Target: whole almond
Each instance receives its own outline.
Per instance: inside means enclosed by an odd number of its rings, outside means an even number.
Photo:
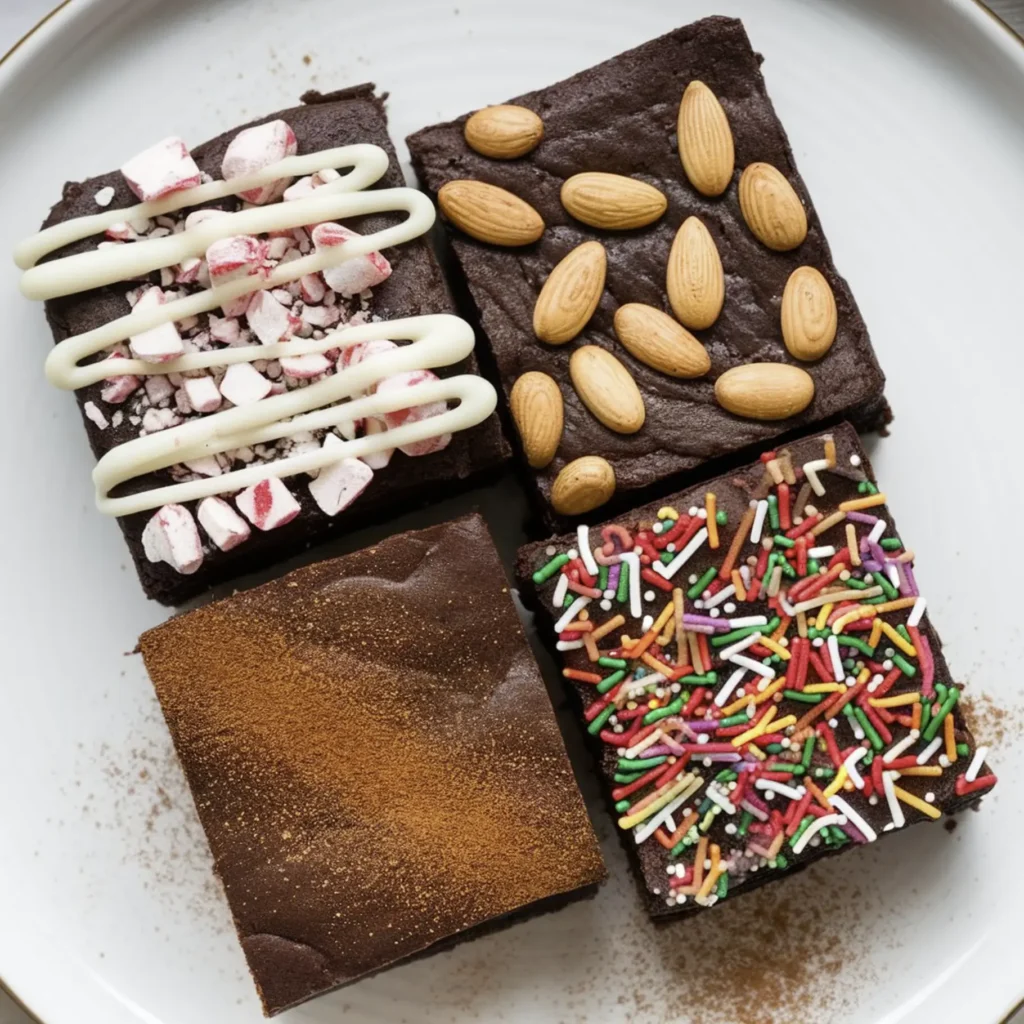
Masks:
[[[676,235],[669,256],[666,284],[670,304],[678,320],[692,330],[709,328],[719,316],[724,302],[724,276],[722,264],[715,242],[707,228],[699,218],[692,216],[684,221]]]
[[[551,488],[551,502],[556,511],[564,515],[580,515],[594,509],[607,502],[614,493],[616,484],[614,470],[605,459],[597,456],[584,456],[569,463],[558,474]]]
[[[540,142],[543,136],[543,122],[537,114],[525,107],[514,105],[496,105],[477,111],[467,121],[464,127],[464,136],[468,145],[478,153],[494,159],[515,159],[532,151]]]
[[[636,383],[627,369],[614,355],[602,348],[592,345],[586,345],[574,350],[569,365],[571,379],[580,398],[592,414],[604,425],[617,433],[630,434],[637,432],[643,425],[645,418],[644,403]]]
[[[511,413],[521,438],[528,463],[533,468],[540,469],[548,465],[554,457],[561,439],[564,421],[562,396],[556,383],[549,375],[536,371],[530,371],[519,377],[513,386],[510,396]]]
[[[438,202],[442,211],[455,226],[477,240],[500,246],[523,246],[537,241],[544,232],[544,221],[533,207],[507,190],[476,180],[457,180],[446,183],[438,192]]]
[[[589,241],[578,246],[565,256],[551,271],[536,301],[533,318],[534,332],[540,340],[553,344],[564,344],[579,334],[595,312],[604,289],[607,261],[605,249],[599,241]]]
[[[692,378],[702,376],[710,370],[711,362],[707,352],[698,340],[671,317],[655,307],[639,303],[630,303],[619,307],[614,316],[614,327],[619,341],[637,359],[656,370],[676,378]]]
[[[837,331],[837,310],[834,295],[828,282],[818,270],[809,266],[801,266],[792,272],[784,289],[781,308],[781,323],[783,338],[789,352],[796,358],[809,361],[821,358],[831,347]]]
[[[810,404],[814,396],[814,380],[806,371],[796,366],[778,363],[752,363],[735,367],[722,375],[715,384],[715,395],[720,405],[736,415],[757,420],[781,420],[797,415]]]
[[[680,158],[688,179],[697,190],[707,196],[717,196],[724,192],[731,181],[734,169],[734,148],[732,132],[726,115],[716,96],[703,82],[694,79],[683,93],[678,115],[677,127]]]
[[[787,251],[795,248],[803,242],[807,233],[806,212],[796,192],[782,173],[769,163],[756,162],[747,166],[741,177],[739,185],[739,201],[744,218],[752,233],[766,246],[777,251]]]
[[[561,197],[564,208],[575,218],[593,227],[612,230],[626,230],[645,226],[659,219],[667,209],[667,199],[660,190],[640,180],[622,175],[600,172],[587,172],[573,175],[562,184]]]

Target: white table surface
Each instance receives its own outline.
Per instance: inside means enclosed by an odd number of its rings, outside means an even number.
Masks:
[[[13,45],[56,5],[59,0],[0,0],[0,55]],[[1009,24],[1024,36],[1024,0],[989,0],[988,6]],[[30,1019],[0,991],[0,1024],[32,1024]],[[1024,1024],[1024,1008],[1013,1018],[1013,1024]]]

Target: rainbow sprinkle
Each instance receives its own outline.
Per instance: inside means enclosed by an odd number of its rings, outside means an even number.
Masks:
[[[556,646],[583,701],[586,730],[614,754],[610,791],[621,830],[630,830],[636,844],[656,844],[666,880],[648,886],[669,907],[712,905],[759,872],[776,872],[915,821],[937,819],[997,782],[958,714],[959,688],[948,680],[913,572],[913,554],[891,530],[883,495],[866,475],[853,432],[844,427],[834,435],[822,435],[762,456],[760,469],[720,482],[686,508],[663,505],[652,520],[578,528],[574,548],[548,547],[532,578],[539,594],[554,607]],[[797,465],[795,451],[813,455]]]

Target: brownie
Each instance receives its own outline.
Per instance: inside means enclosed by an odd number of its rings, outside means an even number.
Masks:
[[[953,681],[915,580],[913,552],[899,533],[855,431],[846,424],[763,455],[759,462],[596,527],[521,548],[517,566],[523,596],[536,610],[580,705],[649,914],[656,920],[682,916],[785,875],[821,857],[879,838],[901,826],[949,815],[978,800],[996,781],[959,710],[960,686]]]
[[[305,567],[271,583],[178,617],[144,634],[139,643],[199,812],[252,974],[268,1015],[408,958],[593,893],[606,871],[544,687],[512,602],[502,566],[481,517],[473,516],[390,538],[370,549]]]
[[[226,553],[209,544],[200,570],[184,576],[168,563],[148,561],[140,537],[153,511],[125,516],[119,520],[146,595],[165,604],[177,604],[219,582],[265,567],[338,533],[430,500],[439,485],[450,486],[507,458],[508,448],[495,415],[473,429],[456,434],[446,450],[414,459],[397,452],[390,466],[375,475],[368,489],[355,503],[332,518],[323,513],[302,483],[290,488],[303,511],[292,523],[264,533],[255,530],[249,540]],[[391,161],[387,172],[376,187],[397,187],[405,184],[387,129],[384,97],[377,96],[371,83],[325,95],[307,92],[301,106],[278,112],[236,128],[192,150],[192,156],[201,170],[220,179],[222,158],[231,140],[244,128],[282,118],[294,130],[300,154],[355,143],[372,143],[386,150]],[[374,289],[368,312],[383,319],[454,311],[450,294],[428,240],[420,238],[386,251],[394,273]],[[130,313],[127,284],[107,287],[46,302],[46,314],[56,342]],[[141,424],[130,419],[136,400],[148,404],[142,389],[120,406],[102,401],[102,382],[76,392],[89,440],[97,458],[138,435]],[[106,208],[128,207],[138,202],[119,171],[68,184],[43,226],[101,211],[95,197],[101,189],[113,189],[113,198]],[[364,234],[378,230],[399,219],[387,214],[348,219],[345,223]],[[140,490],[171,482],[167,471],[139,478],[130,488]],[[474,357],[437,371],[439,376],[478,371]],[[90,238],[54,253],[51,259],[94,248],[98,239]],[[213,205],[234,209],[238,201],[228,200]],[[97,424],[94,409],[99,411],[107,426]],[[150,279],[160,284],[159,273]]]
[[[407,140],[420,181],[433,195],[450,180],[474,179],[507,189],[536,208],[547,227],[536,243],[511,249],[478,242],[449,225],[453,248],[508,397],[515,381],[528,370],[547,373],[559,384],[564,402],[564,431],[554,459],[545,469],[529,472],[550,522],[557,523],[550,504],[552,482],[567,463],[584,456],[603,456],[614,468],[620,507],[647,496],[630,493],[702,467],[703,477],[753,454],[751,447],[844,418],[863,430],[881,428],[892,418],[883,395],[884,378],[850,288],[838,272],[786,135],[766,91],[759,61],[739,20],[714,16],[674,31],[554,85],[510,100],[543,118],[544,138],[530,154],[515,160],[491,160],[468,147],[463,134],[466,117],[420,130]],[[643,303],[667,312],[666,268],[675,233],[689,216],[700,217],[715,242],[725,271],[725,304],[711,328],[693,331],[710,356],[710,373],[690,380],[670,377],[637,360],[616,339],[612,316],[622,303]],[[780,421],[761,421],[731,414],[715,401],[715,381],[727,370],[749,362],[794,362],[783,343],[780,325],[781,296],[790,274],[802,264],[818,269],[833,289],[839,328],[832,346],[820,361],[800,364],[814,378],[815,396],[805,411]],[[533,314],[538,295],[553,267],[581,243],[597,239],[608,253],[606,285],[597,310],[578,338],[565,345],[543,345],[533,333]],[[735,140],[735,172],[723,195],[708,199],[690,185],[680,163],[675,123],[684,89],[694,80],[702,80],[721,101]],[[667,212],[650,226],[628,231],[597,230],[569,216],[559,197],[563,183],[576,173],[596,171],[632,176],[659,189],[667,199]],[[646,407],[646,422],[638,432],[626,435],[609,430],[588,411],[570,383],[569,358],[584,343],[612,351],[635,379]],[[738,201],[738,181],[745,166],[758,160],[772,164],[789,180],[806,209],[807,237],[793,252],[775,252],[759,242],[745,224]]]

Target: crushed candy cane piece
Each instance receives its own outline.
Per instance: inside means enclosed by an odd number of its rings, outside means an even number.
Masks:
[[[122,166],[121,172],[133,193],[143,201],[148,202],[178,191],[198,186],[201,182],[200,172],[183,141],[176,137],[168,137],[133,157]]]
[[[248,363],[243,362],[229,365],[220,384],[220,393],[236,406],[251,404],[264,398],[271,392],[272,384]]]
[[[140,377],[129,375],[124,375],[107,378],[101,390],[101,399],[105,402],[111,404],[121,404],[137,390],[142,384]],[[113,352],[109,358],[114,359],[125,358],[121,352]]]
[[[151,563],[166,562],[182,574],[187,575],[195,573],[203,563],[202,545],[196,524],[189,510],[182,505],[171,504],[162,507],[148,522],[142,533],[142,543],[147,558]]]
[[[386,448],[360,457],[372,470],[379,470],[387,467],[394,453],[395,448]],[[387,425],[383,419],[378,417],[368,417],[365,421],[365,430],[367,435],[373,435],[387,431]]]
[[[98,206],[103,207],[109,206],[113,199],[115,194],[115,189],[111,186],[105,186],[97,191],[94,197],[94,200]]]
[[[329,267],[322,271],[325,282],[332,289],[345,297],[352,297],[383,282],[390,276],[392,269],[387,259],[379,251],[353,257],[334,267]],[[337,223],[324,222],[312,229],[312,241],[317,250],[337,246],[362,236]]]
[[[322,468],[316,478],[310,482],[308,486],[310,493],[322,511],[329,516],[334,516],[354,502],[363,492],[373,479],[373,469],[361,460],[354,458],[343,458],[337,462]],[[329,433],[324,437],[323,448],[343,447],[343,443],[336,435]]]
[[[223,159],[221,171],[226,181],[255,173],[297,152],[297,142],[294,132],[285,121],[279,119],[243,130],[229,143]],[[281,197],[292,179],[284,178],[239,194],[241,198],[256,205],[262,205]]]
[[[447,411],[447,404],[443,401],[437,401],[390,412],[384,414],[384,419],[390,429],[406,423],[418,422],[443,413]],[[440,379],[431,370],[415,370],[392,375],[379,382],[376,391],[380,394],[405,388],[412,388],[419,384]],[[404,454],[414,457],[432,454],[447,447],[453,437],[449,432],[411,444],[398,447]]]
[[[197,514],[199,522],[215,545],[222,551],[231,550],[247,540],[251,534],[250,526],[226,501],[218,497],[207,497],[199,503]]]
[[[262,344],[268,345],[286,341],[292,335],[301,322],[289,313],[288,309],[267,291],[259,291],[252,296],[246,313],[246,317],[249,327]]]
[[[83,411],[87,418],[95,424],[101,430],[108,428],[109,422],[104,413],[91,401],[86,401],[83,406]]]
[[[168,322],[129,337],[129,344],[133,355],[144,361],[158,363],[174,359],[184,354],[184,344],[174,323]],[[159,287],[153,287],[143,294],[134,307],[133,313],[151,310],[166,303],[164,292]]]
[[[262,531],[267,531],[285,525],[296,517],[301,511],[301,506],[280,479],[273,477],[262,481],[240,492],[235,499],[236,505],[249,522]]]
[[[291,357],[281,357],[280,362],[281,369],[286,376],[298,379],[305,379],[315,377],[331,369],[331,363],[324,355],[317,353],[308,354]]]
[[[318,273],[304,275],[300,280],[301,295],[304,302],[309,303],[319,303],[323,301],[327,290],[322,278]]]
[[[186,378],[182,386],[192,408],[198,413],[208,413],[216,411],[220,407],[222,400],[222,396],[213,377],[208,376]]]

